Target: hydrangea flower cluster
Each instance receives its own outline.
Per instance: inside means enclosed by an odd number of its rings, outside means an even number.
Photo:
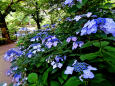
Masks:
[[[85,43],[82,41],[77,41],[77,37],[68,37],[66,40],[67,44],[68,43],[71,41],[73,41],[73,43],[72,50],[77,49],[75,48],[80,47]]]
[[[79,35],[83,36],[84,35],[88,35],[92,33],[96,33],[98,31],[96,30],[101,30],[105,32],[106,34],[110,34],[111,33],[115,38],[115,21],[114,23],[113,19],[109,18],[96,18],[98,19],[94,19],[90,21],[90,20],[86,23],[85,24],[81,31],[81,34]]]
[[[47,37],[42,40],[43,45],[44,43],[47,48],[51,48],[52,46],[56,47],[59,42],[60,44],[60,40],[58,39],[54,36],[49,36]]]
[[[40,36],[36,36],[30,39],[31,42],[38,41],[42,38]]]
[[[82,81],[84,80],[82,78],[86,79],[90,78],[90,79],[94,78],[94,74],[90,71],[93,70],[97,70],[97,69],[88,64],[84,62],[77,62],[77,60],[75,60],[72,66],[67,66],[66,70],[65,70],[64,74],[73,74],[73,71],[81,73],[83,72],[83,74],[80,74],[82,75],[78,78]]]
[[[56,55],[56,56],[52,62],[52,56],[48,56],[50,57],[45,60],[53,66],[53,69],[58,68],[56,67],[60,68],[64,65],[60,62],[62,62],[66,60],[66,56],[63,56],[63,57],[59,55]]]
[[[15,60],[15,59],[23,54],[21,50],[18,48],[13,48],[11,49],[10,49],[5,53],[4,58],[5,61],[11,61]]]
[[[74,0],[65,0],[64,4],[70,6],[74,5]],[[77,1],[81,3],[82,3],[82,0],[75,0]]]
[[[35,54],[38,52],[43,52],[44,51],[44,47],[43,49],[40,43],[34,43],[36,44],[32,44],[28,47],[27,51],[28,50],[30,51],[25,55],[29,58],[30,58]]]

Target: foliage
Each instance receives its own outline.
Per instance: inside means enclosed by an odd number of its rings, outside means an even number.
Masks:
[[[11,61],[12,65],[11,70],[10,68],[11,74],[16,82],[21,85],[38,86],[75,86],[73,85],[79,86],[83,85],[92,86],[98,86],[96,85],[103,86],[112,86],[114,85],[115,63],[114,64],[115,59],[114,57],[115,51],[115,47],[114,49],[115,43],[114,44],[115,38],[115,29],[114,27],[115,23],[111,15],[113,15],[110,10],[106,10],[105,14],[99,11],[102,10],[100,9],[104,10],[104,8],[109,8],[103,5],[105,5],[104,0],[89,0],[91,1],[85,0],[81,0],[83,1],[82,3],[78,1],[74,0],[70,0],[73,1],[68,3],[69,2],[64,1],[65,6],[62,6],[64,11],[66,12],[64,16],[60,22],[58,22],[56,26],[49,25],[45,25],[46,29],[37,31],[35,33],[29,34],[26,36],[20,39],[17,43],[18,48],[16,50],[14,49],[9,50],[6,54],[4,58]],[[45,2],[50,1],[48,0],[41,0]],[[14,57],[9,55],[13,53]],[[102,18],[104,17],[110,17],[108,18]]]

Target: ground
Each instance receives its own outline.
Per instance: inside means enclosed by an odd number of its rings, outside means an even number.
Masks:
[[[11,77],[6,76],[6,72],[10,67],[11,66],[10,62],[8,62],[4,61],[3,57],[5,52],[9,49],[12,48],[13,48],[17,45],[14,43],[9,44],[0,46],[0,83],[3,82],[5,82],[9,84],[11,83]]]

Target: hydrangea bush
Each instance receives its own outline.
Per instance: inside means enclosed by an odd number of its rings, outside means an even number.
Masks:
[[[96,85],[103,86],[112,86],[114,85],[115,63],[115,57],[114,59],[115,53],[115,42],[114,44],[115,38],[115,23],[113,19],[111,18],[107,18],[99,17],[91,12],[88,12],[88,13],[80,15],[75,15],[72,17],[68,17],[62,20],[62,23],[59,24],[53,27],[43,30],[36,31],[35,33],[29,34],[26,36],[20,39],[17,43],[17,48],[10,49],[5,55],[4,58],[6,61],[10,61],[12,64],[10,71],[9,69],[6,75],[13,76],[12,80],[16,86],[83,86],[98,86]],[[86,0],[64,0],[66,1],[62,4],[66,7],[67,5],[70,9],[71,8],[76,5],[76,3],[84,5]],[[48,26],[50,25],[44,25],[44,27]],[[55,32],[54,30],[55,27]]]

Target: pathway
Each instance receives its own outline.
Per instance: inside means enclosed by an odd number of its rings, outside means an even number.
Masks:
[[[6,76],[6,74],[5,74],[8,69],[10,68],[11,64],[8,62],[4,61],[3,57],[5,52],[11,48],[14,48],[16,44],[14,43],[6,45],[4,45],[0,46],[0,83],[3,82],[5,82],[9,84],[11,83],[11,78]]]

